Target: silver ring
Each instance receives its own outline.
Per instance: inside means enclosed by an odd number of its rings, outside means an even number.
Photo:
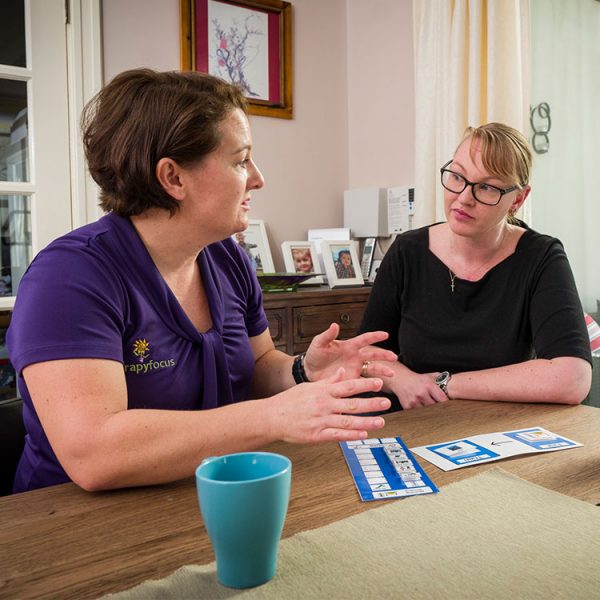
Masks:
[[[368,375],[368,368],[370,364],[370,361],[364,361],[362,365],[361,371],[360,373],[361,377],[367,377]]]

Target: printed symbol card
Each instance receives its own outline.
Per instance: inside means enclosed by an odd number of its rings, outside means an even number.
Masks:
[[[582,444],[553,433],[541,427],[533,427],[525,429],[478,435],[452,441],[413,448],[413,452],[443,470],[447,471],[469,466],[480,463],[494,461],[522,454],[548,452],[580,447]]]
[[[432,482],[413,456],[400,437],[378,438],[339,443],[362,501],[368,501],[403,497],[438,492],[438,488]]]

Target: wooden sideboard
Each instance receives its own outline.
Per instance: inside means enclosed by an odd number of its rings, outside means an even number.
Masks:
[[[371,289],[370,287],[339,288],[331,289],[325,286],[300,288],[297,292],[273,293],[262,294],[265,312],[269,322],[270,333],[277,348],[289,354],[297,354],[306,350],[314,336],[323,331],[334,321],[340,325],[340,339],[346,339],[354,336],[361,322]]]

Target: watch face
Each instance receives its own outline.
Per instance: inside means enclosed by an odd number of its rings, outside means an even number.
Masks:
[[[450,372],[447,371],[440,373],[436,378],[435,382],[438,386],[447,382],[450,376]]]

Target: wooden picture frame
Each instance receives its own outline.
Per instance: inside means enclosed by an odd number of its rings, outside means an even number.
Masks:
[[[352,286],[360,286],[364,285],[360,262],[358,256],[358,243],[354,240],[321,240],[321,253],[328,281],[329,288]]]
[[[274,265],[266,230],[265,222],[262,220],[249,220],[248,228],[245,231],[234,234],[233,238],[243,249],[249,258],[256,272],[271,273],[275,272]]]
[[[180,0],[181,70],[192,70],[210,73],[242,86],[245,90],[250,114],[288,119],[293,119],[292,86],[292,4],[281,0]]]
[[[323,278],[321,274],[318,274],[319,270],[319,261],[317,249],[315,243],[310,241],[284,241],[281,245],[286,271],[292,273],[318,273],[315,276],[299,284],[302,285],[312,285],[323,284]],[[305,260],[299,263],[303,257]]]

